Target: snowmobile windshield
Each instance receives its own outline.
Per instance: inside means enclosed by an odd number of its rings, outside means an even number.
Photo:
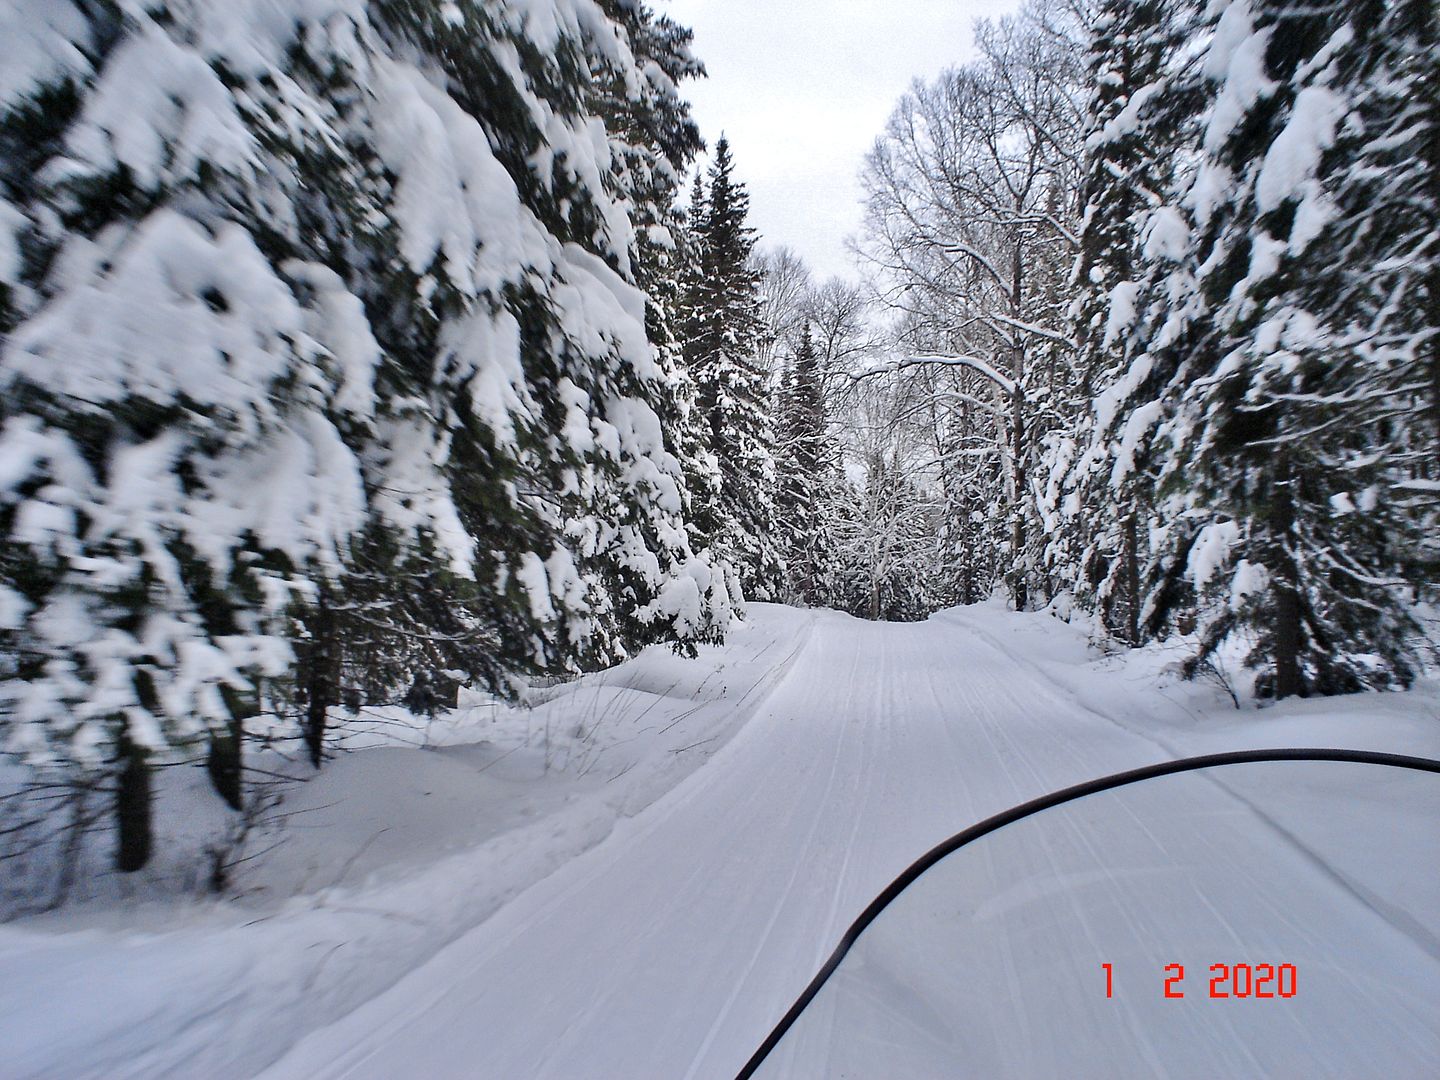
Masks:
[[[1351,760],[1294,760],[1228,763],[1129,782],[1028,813],[945,852],[876,907],[824,979],[815,983],[748,1067],[756,1077],[1169,1077],[1440,1077],[1440,786],[1439,763],[1410,759],[1407,767]]]

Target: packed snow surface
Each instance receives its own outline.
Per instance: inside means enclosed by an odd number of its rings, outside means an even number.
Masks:
[[[733,1077],[866,904],[916,857],[947,836],[1019,802],[1092,777],[1188,754],[1267,746],[1332,745],[1440,757],[1440,694],[1432,683],[1410,692],[1235,710],[1217,686],[1179,683],[1163,669],[1181,655],[1158,649],[1112,658],[1088,650],[1084,629],[982,605],[899,626],[757,604],[731,643],[686,661],[655,649],[613,670],[556,689],[530,713],[502,709],[483,740],[465,709],[434,731],[428,749],[378,744],[339,759],[291,800],[298,835],[251,871],[260,897],[166,914],[145,905],[121,918],[80,911],[0,928],[0,1057],[6,1077],[125,1076],[690,1078]],[[1108,1076],[1260,1075],[1239,1047],[1318,1038],[1298,1018],[1343,1032],[1349,1008],[1388,1009],[1384,1037],[1418,1075],[1440,1075],[1440,883],[1440,780],[1415,773],[1393,791],[1359,766],[1274,807],[1264,774],[1178,784],[1044,825],[1039,819],[935,877],[875,933],[770,1064],[767,1076],[914,1075],[970,1046],[974,1075]],[[1294,963],[1284,946],[1305,945],[1295,1000],[1201,1001],[1210,963]],[[1164,965],[1187,963],[1187,1000],[1161,999]],[[888,1010],[899,1026],[888,1051],[863,1026]],[[1393,850],[1405,863],[1396,879],[1366,877],[1375,859]],[[1238,883],[1246,899],[1232,910],[1210,900]],[[1117,965],[1115,998],[1104,999],[1102,962]],[[1225,1023],[1206,1027],[1204,1007],[1230,1006]],[[934,941],[900,931],[943,928]],[[1393,984],[1365,981],[1376,964]],[[1401,886],[1400,902],[1374,895]],[[1313,962],[1332,945],[1335,964]]]

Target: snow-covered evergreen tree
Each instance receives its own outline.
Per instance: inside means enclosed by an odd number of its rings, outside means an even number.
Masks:
[[[1154,433],[1162,417],[1169,373],[1160,369],[1149,347],[1175,294],[1165,295],[1169,276],[1187,253],[1188,226],[1170,203],[1190,145],[1193,79],[1180,53],[1194,14],[1186,0],[1101,1],[1089,49],[1091,92],[1089,130],[1086,141],[1085,210],[1075,277],[1076,297],[1071,313],[1080,354],[1082,408],[1075,440],[1063,439],[1050,467],[1060,513],[1048,555],[1055,572],[1072,587],[1081,603],[1098,608],[1104,628],[1124,642],[1137,645],[1145,637],[1151,537],[1165,529],[1154,487]]]
[[[719,551],[725,544],[721,499],[723,475],[712,445],[710,416],[701,406],[697,381],[690,365],[694,343],[700,336],[705,311],[701,286],[704,242],[702,230],[706,212],[705,172],[698,168],[693,178],[687,205],[681,212],[676,251],[676,328],[687,395],[683,425],[678,430],[687,450],[682,454],[691,501],[691,512],[687,518],[694,545],[701,548],[715,543]],[[726,582],[737,604],[742,596],[738,572],[727,557],[720,562],[727,572]]]
[[[711,638],[729,619],[723,568],[690,546],[681,447],[665,427],[688,393],[664,340],[666,313],[637,286],[659,279],[674,188],[699,143],[675,84],[697,70],[685,33],[634,2],[566,1],[306,0],[283,14],[263,6],[172,0],[159,4],[24,0],[8,9],[9,62],[0,86],[0,273],[6,338],[0,360],[0,532],[3,538],[4,747],[36,764],[120,776],[121,868],[146,861],[146,762],[208,739],[217,748],[216,785],[234,802],[239,729],[246,715],[298,704],[317,761],[330,704],[403,695],[422,707],[458,678],[501,686],[510,671],[607,662],[654,638]]]
[[[1182,396],[1170,433],[1169,485],[1186,493],[1203,525],[1184,565],[1203,598],[1202,657],[1233,631],[1246,630],[1255,643],[1249,662],[1262,670],[1260,689],[1280,697],[1407,684],[1417,670],[1406,583],[1419,580],[1419,496],[1435,456],[1434,422],[1426,423],[1428,363],[1437,331],[1433,307],[1435,188],[1422,179],[1434,138],[1435,13],[1430,5],[1365,3],[1319,6],[1288,0],[1236,0],[1223,6],[1205,64],[1216,88],[1203,140],[1204,158],[1187,198],[1201,229],[1198,256],[1200,311],[1183,341]]]
[[[777,454],[778,485],[775,525],[786,567],[786,598],[808,606],[828,605],[834,599],[834,513],[837,495],[837,454],[829,435],[818,355],[810,329],[806,324],[783,383],[779,413],[781,430]]]
[[[749,194],[734,174],[734,162],[727,139],[718,140],[702,202],[692,210],[697,261],[687,305],[685,358],[697,386],[697,404],[709,430],[710,446],[719,464],[721,483],[713,510],[714,542],[734,563],[746,596],[762,600],[779,598],[783,568],[774,537],[775,476],[769,390],[758,352],[763,326],[760,307],[759,271],[751,264],[756,235],[748,223]]]

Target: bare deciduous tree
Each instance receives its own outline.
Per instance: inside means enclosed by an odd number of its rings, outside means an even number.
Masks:
[[[1048,1],[1027,6],[1018,16],[978,26],[982,59],[915,86],[902,100],[866,162],[867,220],[861,249],[871,266],[880,296],[900,315],[901,351],[894,368],[939,364],[967,374],[953,389],[967,428],[959,442],[979,436],[1002,465],[990,502],[1005,506],[1005,536],[992,538],[1007,554],[1010,593],[1017,608],[1029,606],[1038,577],[1037,539],[1044,525],[1043,486],[1039,472],[1047,435],[1075,409],[1074,345],[1066,329],[1066,280],[1076,247],[1083,126],[1083,4]]]

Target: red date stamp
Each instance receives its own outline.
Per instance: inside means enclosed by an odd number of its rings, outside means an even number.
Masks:
[[[1295,964],[1236,964],[1216,963],[1209,966],[1208,995],[1209,999],[1258,999],[1293,998],[1297,995],[1298,973]],[[1185,966],[1175,963],[1165,966],[1162,995],[1167,999],[1185,999]],[[1105,976],[1105,997],[1114,997],[1114,973],[1112,963],[1101,963]]]

